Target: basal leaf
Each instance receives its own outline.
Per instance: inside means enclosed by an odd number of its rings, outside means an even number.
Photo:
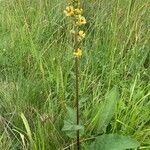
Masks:
[[[139,142],[138,142],[135,140],[129,137],[121,135],[113,134],[107,134],[103,135],[97,138],[96,141],[91,144],[89,150],[122,150],[134,148],[138,148],[140,146]]]
[[[100,109],[99,118],[98,126],[97,130],[100,131],[105,129],[111,120],[114,114],[117,103],[119,99],[119,91],[117,87],[114,87],[110,92],[106,94],[105,101],[102,105],[103,105],[101,111]]]

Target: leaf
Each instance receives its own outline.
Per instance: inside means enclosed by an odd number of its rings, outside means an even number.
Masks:
[[[67,111],[64,121],[64,125],[62,129],[62,131],[65,131],[68,137],[69,136],[71,138],[75,138],[76,136],[76,131],[79,130],[80,130],[80,132],[81,136],[84,132],[84,126],[80,125],[81,124],[77,125],[76,122],[76,113],[72,108],[68,107],[67,106]]]
[[[83,129],[83,126],[82,125],[78,125],[70,124],[69,122],[65,121],[64,120],[64,125],[62,129],[62,131],[68,131],[66,130],[74,131]]]
[[[29,124],[26,118],[23,113],[21,113],[21,117],[23,121],[25,128],[27,132],[28,137],[31,141],[32,140],[32,136]]]
[[[65,117],[65,121],[66,120],[71,123],[74,124],[76,123],[76,114],[75,110],[70,107],[67,107],[67,113]]]
[[[19,134],[22,141],[23,146],[26,147],[25,137],[24,134],[22,134],[19,130],[13,129],[11,129]]]
[[[33,139],[32,136],[32,135],[29,124],[24,114],[22,113],[21,112],[21,117],[25,127],[27,134],[28,137],[30,141],[32,148],[34,148],[36,150],[37,149],[36,144],[35,144]]]
[[[106,93],[105,100],[104,104],[101,105],[103,105],[101,111],[100,109],[99,119],[97,131],[100,131],[105,129],[110,122],[114,114],[117,103],[119,99],[119,89],[116,87],[114,87],[107,95]]]
[[[101,136],[95,139],[97,140],[91,144],[89,150],[123,150],[127,149],[136,148],[140,146],[139,142],[138,142],[135,140],[129,137],[121,135],[113,134],[106,134]]]

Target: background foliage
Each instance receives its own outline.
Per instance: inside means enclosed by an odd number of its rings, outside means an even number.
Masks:
[[[55,150],[62,149],[74,142],[72,139],[68,138],[62,129],[66,112],[66,106],[74,107],[74,63],[72,53],[70,35],[67,34],[70,29],[67,21],[63,13],[66,2],[61,0],[1,0],[0,3],[0,148],[5,150],[9,149],[13,150],[20,149],[29,149],[33,147],[40,150],[49,149]],[[149,0],[86,0],[83,4],[87,21],[85,28],[87,36],[83,43],[84,50],[81,62],[81,96],[80,100],[81,116],[84,125],[85,135],[81,138],[85,139],[102,133],[97,130],[98,126],[93,120],[95,116],[99,113],[99,108],[103,102],[106,93],[115,85],[119,86],[120,95],[120,99],[113,118],[105,131],[107,133],[117,133],[133,137],[139,141],[142,149],[150,149],[150,90],[150,42],[149,35],[150,13],[148,9],[149,5]],[[22,112],[24,116],[20,116]]]

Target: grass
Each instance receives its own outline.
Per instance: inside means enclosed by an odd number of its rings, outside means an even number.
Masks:
[[[32,0],[1,0],[0,3],[0,149],[7,150],[31,149],[46,150],[56,150],[63,149],[75,142],[69,139],[62,130],[63,122],[67,106],[75,106],[74,97],[74,86],[75,82],[74,65],[72,54],[70,35],[66,34],[69,32],[69,24],[64,15],[63,10],[66,4],[63,0],[46,0],[40,1]],[[86,134],[80,140],[85,140],[99,134],[94,123],[90,125],[98,111],[100,103],[104,99],[104,95],[115,85],[119,86],[121,96],[114,116],[107,130],[108,133],[119,133],[124,135],[128,135],[138,140],[141,144],[141,149],[150,150],[150,93],[150,40],[149,33],[150,13],[148,9],[149,5],[149,0],[87,0],[83,5],[88,24],[84,27],[87,32],[87,36],[82,45],[84,52],[80,65],[81,80],[80,95],[80,102],[81,116],[85,129]]]

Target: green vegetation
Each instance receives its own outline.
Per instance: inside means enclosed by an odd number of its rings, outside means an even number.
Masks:
[[[57,150],[74,149],[76,140],[69,137],[64,123],[68,116],[73,119],[70,114],[74,115],[73,110],[75,106],[75,86],[74,59],[71,44],[72,40],[69,33],[71,25],[63,13],[67,2],[62,0],[0,0],[0,150]],[[77,127],[84,130],[80,137],[82,149],[87,149],[87,145],[97,137],[103,133],[111,133],[107,138],[109,141],[113,132],[116,139],[119,137],[115,134],[130,136],[140,142],[140,149],[150,150],[150,36],[150,32],[149,28],[150,22],[149,0],[87,0],[83,3],[84,13],[88,23],[84,26],[86,33],[86,37],[82,43],[83,55],[80,64],[80,118],[82,121],[82,126]],[[107,97],[106,95],[115,85],[119,88],[120,97],[117,103],[114,99],[106,101]],[[103,141],[104,134],[99,140]],[[105,113],[106,109],[109,113]],[[117,105],[117,107],[111,107]]]

